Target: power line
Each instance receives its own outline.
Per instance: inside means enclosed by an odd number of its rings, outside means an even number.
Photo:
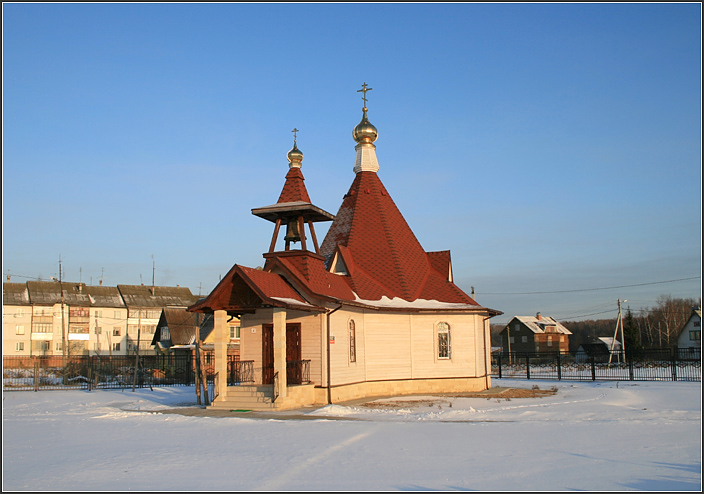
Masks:
[[[482,295],[520,295],[543,294],[549,294],[562,293],[577,292],[594,291],[615,289],[622,288],[642,286],[660,284],[691,280],[700,279],[700,277],[688,277],[690,278],[685,278],[653,282],[606,287],[578,289],[565,290],[547,291],[521,292],[481,292]]]

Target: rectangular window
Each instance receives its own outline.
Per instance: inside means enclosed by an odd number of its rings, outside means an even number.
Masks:
[[[701,339],[701,331],[699,330],[691,330],[689,334],[691,342],[692,341],[700,341]]]
[[[354,320],[349,320],[349,332],[350,354],[350,362],[356,362],[356,331],[355,324]]]
[[[113,336],[120,336],[121,334],[121,332],[120,327],[114,327],[113,332]]]
[[[442,322],[438,324],[437,328],[438,354],[438,359],[451,359],[451,349],[450,328],[447,323]]]
[[[25,345],[24,347],[24,342],[16,342],[16,351],[24,351]]]
[[[57,342],[55,345],[55,351],[62,351],[62,342]]]
[[[48,341],[42,341],[41,344],[41,350],[44,351],[48,351],[50,348],[50,342]]]
[[[95,316],[98,317],[102,317],[102,311],[100,310],[96,310],[95,312]]]
[[[89,317],[89,309],[80,307],[78,308],[70,308],[69,311],[69,317],[72,318],[84,318]]]
[[[512,335],[510,338],[509,336],[509,341],[511,344],[515,343],[515,339]]]
[[[521,338],[521,342],[523,343],[527,343],[528,339],[527,336],[522,336]]]
[[[102,328],[98,326],[96,327],[95,328],[95,334],[100,335],[98,334],[102,334]]]
[[[549,335],[547,337],[547,346],[550,347],[552,346],[552,337],[553,336]]]
[[[17,325],[16,328],[16,334],[19,335],[24,335],[25,333],[25,327],[22,325]]]
[[[120,344],[119,342],[117,343],[113,343],[112,346],[112,350],[115,351],[119,351],[120,349]]]
[[[240,339],[240,331],[241,329],[239,325],[235,326],[236,325],[233,325],[229,327],[230,333],[230,339]]]

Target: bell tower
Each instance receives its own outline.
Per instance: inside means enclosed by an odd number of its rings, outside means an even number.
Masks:
[[[276,204],[268,206],[252,209],[252,214],[275,223],[274,231],[268,253],[275,253],[281,227],[285,225],[284,246],[284,251],[300,250],[310,252],[306,229],[307,225],[313,245],[313,253],[320,254],[320,250],[314,226],[314,222],[331,221],[336,217],[312,204],[304,182],[305,179],[301,170],[304,156],[297,146],[297,134],[300,130],[293,128],[294,140],[293,148],[288,152],[289,170],[285,178],[285,184]],[[291,244],[300,243],[300,249],[293,249]]]

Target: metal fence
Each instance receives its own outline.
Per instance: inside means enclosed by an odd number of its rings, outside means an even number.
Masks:
[[[70,389],[100,389],[137,387],[191,385],[195,384],[194,360],[190,354],[173,354],[169,355],[143,355],[137,360],[135,356],[42,356],[25,357],[19,356],[3,356],[3,390],[33,390]],[[206,366],[209,380],[212,380],[212,367]]]
[[[492,355],[492,376],[498,378],[552,379],[563,380],[593,380],[668,381],[701,381],[701,352],[672,351],[668,349],[657,349],[655,350],[642,350],[636,355],[628,355],[618,352],[595,355],[577,355],[555,352],[531,353],[505,353]]]

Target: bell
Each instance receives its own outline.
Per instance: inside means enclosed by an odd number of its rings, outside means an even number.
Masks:
[[[294,219],[295,220],[291,220],[287,223],[287,227],[286,234],[284,240],[287,242],[300,242],[301,238],[298,226],[298,221]]]

